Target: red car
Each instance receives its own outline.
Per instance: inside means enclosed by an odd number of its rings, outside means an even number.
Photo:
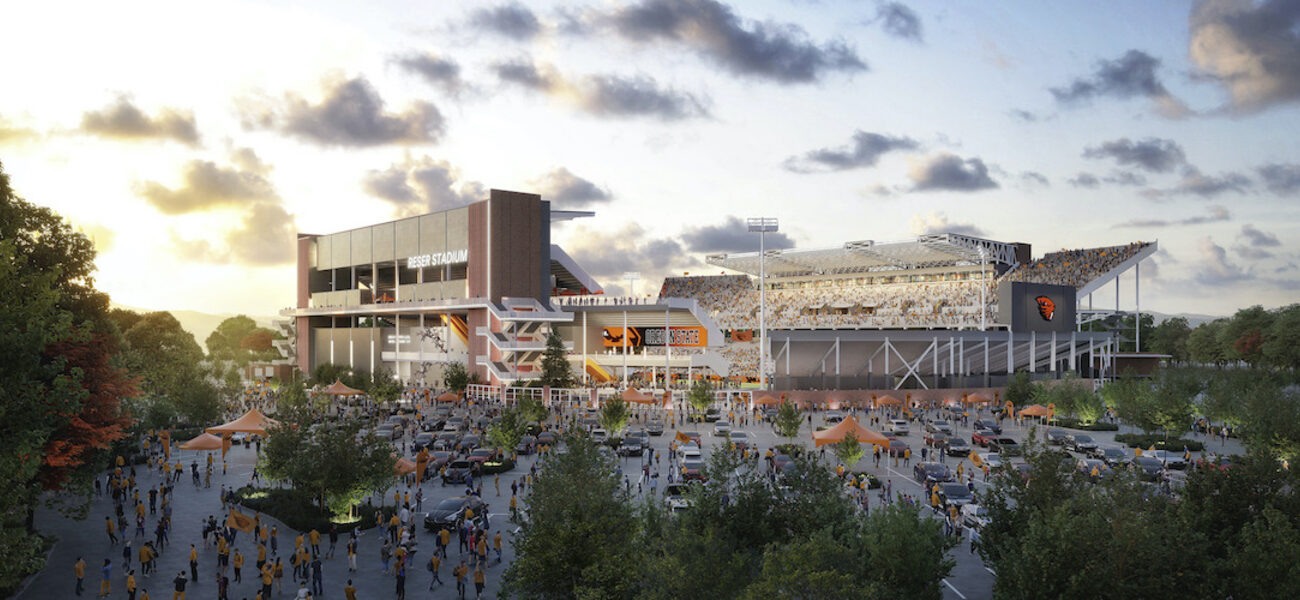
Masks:
[[[990,430],[982,429],[981,430],[977,430],[972,434],[971,443],[982,447],[988,447],[990,441],[997,438],[998,434]]]
[[[482,464],[487,462],[495,456],[496,452],[490,449],[474,449],[465,460],[474,463]]]

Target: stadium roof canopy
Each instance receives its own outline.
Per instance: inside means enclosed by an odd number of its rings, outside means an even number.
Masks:
[[[980,265],[979,248],[985,248],[987,264],[1012,264],[1016,262],[1014,245],[952,233],[923,235],[917,238],[898,241],[877,242],[869,240],[847,242],[837,247],[809,249],[766,250],[766,270],[769,277],[784,277],[882,272],[929,268]],[[760,273],[760,252],[713,254],[706,257],[708,264],[755,275]]]

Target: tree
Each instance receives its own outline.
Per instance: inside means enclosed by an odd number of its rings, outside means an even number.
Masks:
[[[713,386],[707,379],[703,377],[693,383],[686,397],[688,403],[697,415],[704,412],[713,404],[715,397]]]
[[[1102,389],[1102,397],[1107,405],[1115,410],[1117,416],[1135,426],[1149,432],[1157,426],[1152,415],[1152,387],[1151,382],[1134,377],[1131,373],[1125,373],[1118,379],[1108,383]]]
[[[951,571],[956,563],[945,555],[957,542],[953,538],[943,535],[940,520],[920,517],[920,507],[899,502],[871,512],[863,525],[861,533],[866,551],[862,571],[874,580],[887,598],[928,598],[937,600],[942,597],[942,581]]]
[[[1182,317],[1173,317],[1162,322],[1153,330],[1149,346],[1150,350],[1157,353],[1170,355],[1173,362],[1183,362],[1188,360],[1188,342],[1191,332],[1187,319]]]
[[[1291,518],[1275,508],[1268,507],[1263,509],[1261,517],[1249,523],[1241,532],[1242,543],[1233,549],[1230,563],[1237,585],[1233,590],[1234,595],[1244,598],[1281,598],[1294,595],[1300,587],[1300,534]]]
[[[271,429],[263,446],[258,468],[271,480],[290,483],[296,489],[312,495],[322,509],[327,508],[339,516],[350,514],[351,507],[370,493],[388,488],[395,479],[391,442],[372,435],[357,437],[362,424],[358,421],[349,420],[313,429],[313,418],[308,410],[299,410],[278,416],[281,423]]]
[[[1300,304],[1294,304],[1278,309],[1274,318],[1263,345],[1262,349],[1265,361],[1276,368],[1293,370],[1300,369]]]
[[[182,388],[172,396],[172,403],[175,407],[178,415],[187,423],[193,425],[207,425],[218,420],[222,413],[222,404],[217,387],[201,377]]]
[[[1171,434],[1176,437],[1181,435],[1190,429],[1193,411],[1193,398],[1199,394],[1202,388],[1202,381],[1194,372],[1182,369],[1165,369],[1152,387],[1149,400],[1150,422],[1165,432],[1166,440]]]
[[[470,382],[470,376],[464,364],[457,362],[447,363],[444,373],[444,383],[447,388],[453,392],[460,393],[464,392]]]
[[[118,320],[119,326],[130,324],[122,329],[125,344],[122,356],[123,362],[132,373],[141,377],[141,391],[147,395],[163,398],[173,402],[188,388],[204,377],[199,366],[203,358],[203,354],[192,334],[182,328],[173,315],[164,311],[147,313],[122,319],[124,312],[115,311],[112,316]]]
[[[608,432],[610,436],[616,436],[626,427],[629,417],[629,411],[625,402],[619,397],[615,396],[604,403],[601,407],[598,417],[598,421],[603,428]]]
[[[865,453],[864,449],[854,433],[850,432],[845,438],[840,441],[833,444],[832,450],[841,463],[845,465],[846,468],[851,469],[862,457]]]
[[[779,406],[774,425],[778,434],[783,437],[792,438],[797,436],[803,421],[803,417],[793,403],[783,400]]]
[[[750,600],[767,600],[771,598],[852,598],[866,600],[885,597],[874,582],[858,576],[848,567],[862,561],[849,547],[826,530],[821,530],[810,539],[782,545],[773,544],[764,552],[761,572],[756,580],[745,588],[741,597]]]
[[[565,439],[568,451],[548,459],[546,468],[539,471],[523,502],[527,518],[522,520],[514,542],[516,557],[504,575],[501,596],[525,599],[582,598],[614,598],[629,596],[636,581],[627,572],[642,561],[642,553],[633,542],[639,529],[632,507],[620,498],[622,486],[610,462],[599,454],[594,443],[584,437],[570,436]]]
[[[385,368],[375,370],[369,390],[369,394],[372,400],[381,405],[386,405],[398,399],[404,390],[401,381]]]
[[[1015,406],[1019,408],[1029,405],[1032,401],[1033,397],[1034,387],[1027,372],[1023,371],[1017,371],[1010,379],[1007,383],[1004,400],[1010,402]]]
[[[276,403],[277,414],[290,414],[300,410],[305,410],[309,408],[309,398],[303,383],[299,381],[294,381],[281,388]]]
[[[502,410],[498,420],[490,426],[487,433],[488,439],[492,446],[505,455],[507,455],[515,449],[526,432],[527,422],[518,407],[508,407]]]
[[[1252,365],[1260,363],[1263,358],[1263,335],[1271,329],[1274,315],[1259,305],[1238,310],[1231,319],[1228,319],[1217,335],[1219,346],[1223,348],[1229,360],[1240,360]]]
[[[542,384],[555,388],[569,388],[574,387],[574,379],[566,348],[558,335],[553,331],[548,334],[545,350],[542,359],[542,372],[540,380]]]
[[[540,399],[532,397],[526,397],[521,399],[517,402],[516,407],[525,425],[532,423],[543,423],[548,417],[550,411]]]
[[[1196,328],[1189,334],[1187,342],[1187,349],[1189,357],[1192,361],[1204,364],[1216,364],[1220,365],[1230,360],[1224,347],[1220,342],[1220,334],[1226,327],[1227,319],[1219,319],[1214,321],[1203,323]]]

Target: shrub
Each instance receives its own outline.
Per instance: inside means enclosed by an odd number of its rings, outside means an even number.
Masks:
[[[1201,451],[1204,447],[1203,443],[1198,441],[1179,438],[1171,439],[1166,442],[1163,435],[1129,434],[1117,434],[1115,438],[1116,442],[1123,443],[1132,448],[1140,447],[1146,449],[1153,446],[1157,449],[1181,452],[1185,447],[1191,451]]]
[[[305,532],[314,529],[325,534],[333,525],[337,525],[342,529],[350,529],[356,527],[367,529],[375,526],[375,512],[384,511],[385,521],[395,510],[391,507],[376,508],[368,503],[358,507],[354,516],[360,521],[338,522],[331,521],[334,515],[327,509],[323,510],[317,506],[310,495],[297,490],[277,488],[255,488],[247,486],[236,491],[237,501],[247,509],[259,512],[274,518],[296,531]]]
[[[512,470],[515,466],[515,462],[507,457],[497,464],[494,464],[490,462],[484,464],[480,472],[485,475],[491,475],[506,472]]]
[[[1062,417],[1051,420],[1050,425],[1058,427],[1087,431],[1118,431],[1118,425],[1113,423],[1101,422],[1095,422],[1087,424],[1083,424],[1081,420],[1073,417]]]
[[[868,482],[868,489],[879,489],[881,486],[881,482],[875,475],[860,471],[853,471],[848,474],[848,476],[856,476],[857,480],[860,481],[864,478],[866,478]]]

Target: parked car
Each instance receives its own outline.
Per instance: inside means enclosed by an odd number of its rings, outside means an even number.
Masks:
[[[710,407],[706,412],[703,419],[707,422],[716,422],[721,418],[722,414],[721,410],[715,407]]]
[[[445,450],[436,450],[430,453],[429,464],[427,473],[435,473],[444,465],[451,461],[453,457],[452,452]]]
[[[1197,460],[1195,464],[1197,468],[1216,468],[1222,470],[1226,470],[1239,465],[1239,458],[1232,455],[1211,455]]]
[[[413,450],[417,452],[421,449],[431,446],[435,437],[433,433],[425,432],[421,432],[414,437],[413,444]]]
[[[946,465],[936,462],[918,462],[913,467],[913,478],[918,482],[923,484],[928,489],[935,482],[945,482],[950,481],[954,478],[951,471]]]
[[[644,456],[645,447],[642,441],[639,437],[631,436],[624,438],[617,450],[617,454],[621,456],[635,456],[640,457]]]
[[[973,424],[974,429],[984,429],[989,430],[996,434],[1000,435],[1002,432],[1002,428],[995,419],[976,419]]]
[[[1047,442],[1052,445],[1058,445],[1058,446],[1067,444],[1070,438],[1070,433],[1062,429],[1056,428],[1051,428],[1046,431]]]
[[[844,420],[845,417],[843,413],[839,411],[828,411],[824,416],[824,422],[827,424],[836,424]]]
[[[959,508],[959,516],[963,524],[974,529],[981,529],[990,522],[988,512],[983,506],[976,504],[965,504]]]
[[[995,469],[1002,465],[1002,457],[995,452],[985,452],[983,453],[977,453],[977,456],[980,460],[981,464],[987,464],[990,469]]]
[[[496,451],[492,449],[480,448],[472,451],[466,458],[468,462],[480,464],[480,466],[484,463],[488,462],[495,457]]]
[[[1152,451],[1148,450],[1143,452],[1143,456],[1150,456],[1159,461],[1168,468],[1181,470],[1187,468],[1187,462],[1181,453],[1173,452],[1166,450],[1158,450]]]
[[[694,431],[690,432],[681,432],[684,436],[690,439],[697,447],[701,446],[701,437],[699,433]]]
[[[1135,470],[1141,479],[1149,481],[1157,481],[1164,472],[1164,465],[1158,460],[1145,454],[1141,456],[1136,456],[1131,459],[1129,463],[1130,467]]]
[[[679,454],[679,459],[682,464],[689,460],[694,460],[703,461],[700,449],[684,449]]]
[[[698,457],[686,460],[683,460],[681,470],[683,481],[690,481],[694,480],[703,481],[704,479],[703,473],[704,461]]]
[[[1103,461],[1110,466],[1116,466],[1126,461],[1129,455],[1124,449],[1116,446],[1101,446],[1090,452],[1090,457]]]
[[[482,499],[476,496],[456,496],[442,501],[431,511],[427,514],[424,521],[425,527],[431,531],[437,531],[445,529],[457,529],[465,520],[467,510],[471,510],[474,516],[469,520],[479,527],[486,526],[489,507]]]
[[[890,420],[888,426],[889,431],[890,431],[897,435],[908,435],[910,431],[908,423],[906,420],[897,419],[893,420]]]
[[[464,419],[460,417],[451,417],[446,420],[443,426],[443,431],[454,432],[458,432],[461,430]]]
[[[457,449],[461,451],[473,450],[479,448],[481,445],[481,436],[474,434],[462,436],[457,445]]]
[[[971,451],[971,446],[963,438],[955,437],[948,437],[945,443],[944,450],[948,456],[961,457],[969,455]]]
[[[731,431],[731,426],[729,422],[725,420],[717,420],[714,425],[713,432],[715,436],[723,437],[727,437]]]
[[[601,443],[605,442],[608,438],[608,434],[605,429],[600,428],[596,428],[591,431],[592,439],[597,442]]]
[[[750,441],[748,434],[742,431],[732,431],[729,436],[729,439],[733,449],[738,450],[742,450],[747,449]]]
[[[989,429],[978,429],[972,433],[971,442],[974,445],[982,447],[988,447],[990,441],[994,439],[998,434]]]
[[[653,420],[648,424],[646,429],[649,435],[654,436],[661,436],[664,431],[664,426],[662,422],[658,420]]]
[[[448,464],[441,477],[443,485],[450,483],[456,484],[465,482],[467,477],[472,471],[474,464],[467,460],[456,460]]]
[[[377,437],[387,440],[391,440],[395,439],[395,431],[390,425],[381,425],[374,430],[373,434]]]
[[[927,431],[934,433],[939,432],[951,435],[953,431],[951,424],[945,420],[934,420],[927,423],[925,427]]]
[[[1069,439],[1069,445],[1075,452],[1087,453],[1097,448],[1098,444],[1093,440],[1091,436],[1083,434],[1072,434]]]
[[[1017,456],[1021,454],[1021,447],[1013,438],[1005,437],[997,437],[990,441],[988,447],[993,451],[1005,456]]]
[[[692,501],[688,497],[689,488],[687,484],[681,483],[671,483],[665,489],[665,500],[670,510],[676,512],[689,509],[692,505]]]
[[[554,445],[555,441],[555,433],[548,431],[542,431],[536,435],[537,440],[538,444]]]
[[[436,435],[431,447],[435,450],[452,450],[456,449],[459,436],[455,431],[445,431]]]
[[[888,451],[890,456],[897,456],[901,457],[909,448],[908,444],[905,441],[897,439],[892,439],[889,443]]]
[[[939,448],[943,447],[948,439],[948,435],[942,432],[928,432],[924,435],[923,440],[924,444],[935,448]]]
[[[1097,478],[1102,479],[1110,475],[1110,468],[1104,461],[1097,459],[1079,459],[1077,462],[1077,470],[1085,476],[1090,477],[1094,469],[1097,471]]]
[[[942,504],[945,508],[949,506],[957,506],[959,509],[966,505],[974,503],[974,496],[966,486],[960,483],[942,483],[938,493]]]
[[[538,444],[537,437],[530,435],[526,435],[521,437],[519,442],[516,447],[516,453],[523,455],[528,455],[534,453]]]

